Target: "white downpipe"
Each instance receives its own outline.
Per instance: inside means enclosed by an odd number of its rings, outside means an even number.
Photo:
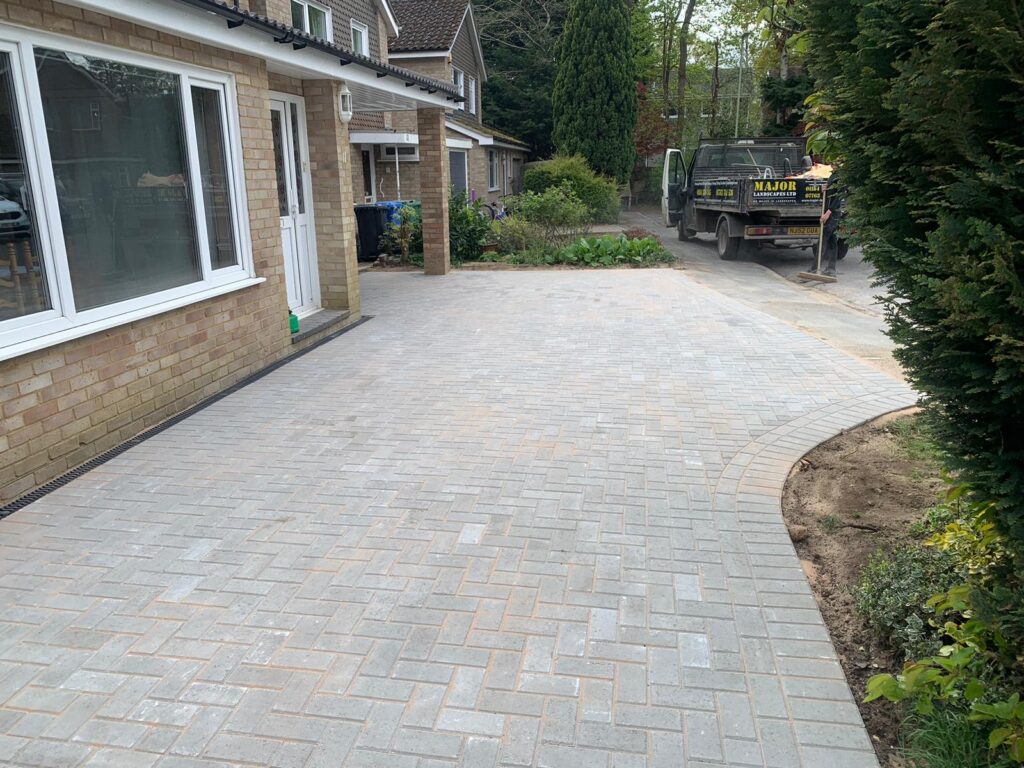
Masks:
[[[400,165],[399,160],[398,145],[394,145],[396,179],[396,200],[402,200],[401,191]]]

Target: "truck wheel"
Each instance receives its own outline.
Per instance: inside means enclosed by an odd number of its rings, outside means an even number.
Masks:
[[[849,244],[847,241],[840,239],[838,242],[838,246],[837,259],[842,260],[846,257],[849,251]]]
[[[719,221],[717,229],[717,248],[719,259],[730,261],[735,260],[739,257],[742,239],[737,237],[730,237],[728,221],[724,218]]]
[[[692,238],[696,236],[697,232],[686,227],[685,224],[685,219],[681,219],[678,223],[678,240],[683,242],[691,240]]]

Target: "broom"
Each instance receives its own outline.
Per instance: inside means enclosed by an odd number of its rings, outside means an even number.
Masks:
[[[837,283],[837,278],[833,276],[829,276],[821,274],[822,260],[824,244],[824,230],[825,226],[823,222],[820,227],[816,267],[814,272],[803,272],[797,273],[796,278],[807,281],[815,281],[823,283]],[[823,203],[821,216],[824,216],[827,206],[828,182],[822,190]]]

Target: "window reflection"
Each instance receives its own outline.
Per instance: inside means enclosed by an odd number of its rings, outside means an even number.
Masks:
[[[24,149],[22,130],[16,106],[10,58],[7,53],[0,53],[0,321],[37,313],[51,307],[43,272],[42,253],[38,243],[38,231],[35,223]]]
[[[200,279],[199,253],[189,183],[179,76],[93,57],[38,48],[35,57],[75,303],[79,310],[97,307],[191,283]]]
[[[229,181],[227,145],[223,129],[223,116],[220,92],[208,88],[192,87],[192,97],[207,229],[212,268],[217,269],[236,265],[238,261],[234,239]]]

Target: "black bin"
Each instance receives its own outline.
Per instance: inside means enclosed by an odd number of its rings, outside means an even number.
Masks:
[[[357,257],[359,261],[374,261],[380,255],[380,240],[385,233],[388,221],[388,211],[373,204],[355,205],[358,238],[357,236]]]

